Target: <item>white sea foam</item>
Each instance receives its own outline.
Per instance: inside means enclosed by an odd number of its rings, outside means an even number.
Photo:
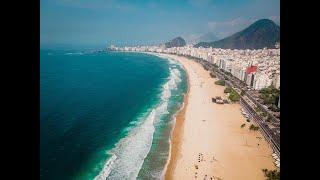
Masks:
[[[168,60],[170,64],[176,64],[176,61],[172,60],[174,59],[167,58],[167,60]]]
[[[113,154],[110,159],[106,162],[103,168],[103,169],[98,176],[95,177],[95,180],[105,180],[105,177],[108,177],[109,173],[110,175],[112,165],[117,158],[118,157],[114,154]]]
[[[161,116],[169,113],[167,109],[172,90],[177,88],[179,82],[181,82],[180,73],[178,69],[174,68],[170,68],[170,74],[167,82],[162,86],[161,102],[154,108],[150,112],[145,118],[141,119],[135,128],[131,129],[128,135],[117,143],[114,149],[110,150],[113,156],[107,161],[99,175],[95,177],[95,180],[110,179],[136,179],[145,159],[151,148],[153,139],[153,135],[155,130],[154,124],[160,121]]]
[[[171,95],[171,90],[176,89],[177,89],[177,86],[180,81],[181,83],[181,80],[180,75],[181,77],[179,70],[177,69],[170,68],[170,72],[169,81],[163,85],[163,90],[161,98],[164,101],[168,101]]]
[[[64,55],[83,55],[83,53],[81,52],[77,52],[73,53],[67,53]]]

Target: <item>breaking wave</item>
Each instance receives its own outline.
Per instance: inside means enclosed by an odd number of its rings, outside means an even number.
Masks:
[[[116,179],[136,179],[143,164],[144,160],[147,156],[151,148],[153,139],[153,135],[155,131],[155,127],[154,124],[160,121],[162,116],[169,113],[167,109],[172,90],[177,89],[178,85],[181,81],[181,75],[179,70],[173,66],[170,66],[170,74],[168,80],[162,87],[161,100],[155,107],[150,109],[139,117],[137,121],[141,123],[136,124],[135,123],[136,127],[132,128],[126,137],[122,138],[115,146],[116,147],[108,152],[111,156],[106,162],[102,170],[95,178],[95,180]]]

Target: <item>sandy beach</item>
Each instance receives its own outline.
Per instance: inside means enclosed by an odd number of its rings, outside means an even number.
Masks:
[[[265,179],[262,169],[275,169],[272,157],[272,149],[259,131],[250,131],[249,126],[254,122],[246,122],[246,118],[241,113],[241,107],[238,103],[221,105],[212,103],[211,98],[220,95],[223,99],[227,97],[223,92],[226,87],[213,84],[217,79],[210,77],[209,72],[204,69],[201,65],[184,57],[180,57],[175,55],[167,55],[161,54],[160,56],[173,59],[181,63],[184,67],[188,75],[189,90],[184,103],[184,107],[177,116],[176,123],[171,141],[171,153],[165,176],[165,179],[233,179],[255,180]],[[247,125],[243,128],[239,127],[243,124]]]

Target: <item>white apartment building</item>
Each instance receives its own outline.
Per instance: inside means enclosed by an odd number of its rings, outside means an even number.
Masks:
[[[258,74],[257,72],[253,81],[253,89],[258,90],[263,89],[261,88],[265,88],[271,85],[272,83],[272,79],[270,79],[268,75],[264,73],[260,72],[258,72]]]
[[[228,72],[232,72],[231,71],[233,64],[234,60],[232,59],[221,59],[221,61],[220,65],[222,65],[219,67]]]
[[[246,80],[245,79],[246,72],[246,68],[244,66],[238,65],[236,66],[235,64],[231,69],[231,74],[235,77],[242,81]]]
[[[280,74],[276,74],[273,79],[272,85],[276,88],[279,89],[280,87]]]

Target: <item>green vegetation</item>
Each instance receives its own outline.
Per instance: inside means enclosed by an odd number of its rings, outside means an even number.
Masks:
[[[255,110],[257,112],[261,112],[260,108],[256,107]]]
[[[249,128],[249,130],[257,131],[259,128],[258,126],[254,126],[252,123]]]
[[[240,97],[238,93],[233,89],[232,89],[230,93],[229,98],[232,102],[236,102],[240,100]]]
[[[267,117],[267,115],[264,111],[263,113],[262,111],[261,116],[266,117]]]
[[[241,127],[241,128],[245,127],[246,124],[242,124]]]
[[[255,107],[255,111],[256,111],[258,115],[265,117],[267,117],[267,114],[260,109],[259,107]]]
[[[280,172],[276,170],[274,170],[262,169],[262,170],[264,174],[267,179],[265,180],[280,180]]]
[[[272,104],[270,109],[274,112],[280,112],[280,109],[274,104]]]
[[[232,88],[228,87],[226,89],[225,87],[224,93],[230,93],[232,90]]]
[[[211,71],[210,75],[212,78],[216,78],[216,75],[212,72]]]
[[[241,94],[239,95],[243,96],[245,93],[245,91],[243,90],[241,90]]]
[[[225,74],[229,76],[233,76],[232,75],[230,72],[226,71],[225,70]]]
[[[223,80],[219,80],[214,83],[217,85],[225,86],[225,81]]]
[[[279,90],[275,88],[271,85],[270,87],[264,88],[259,91],[260,95],[259,97],[262,99],[264,104],[267,105],[271,106],[271,110],[277,111],[281,111],[277,109],[278,99],[280,95],[280,90]]]
[[[269,114],[266,120],[266,122],[272,122],[273,119]]]

